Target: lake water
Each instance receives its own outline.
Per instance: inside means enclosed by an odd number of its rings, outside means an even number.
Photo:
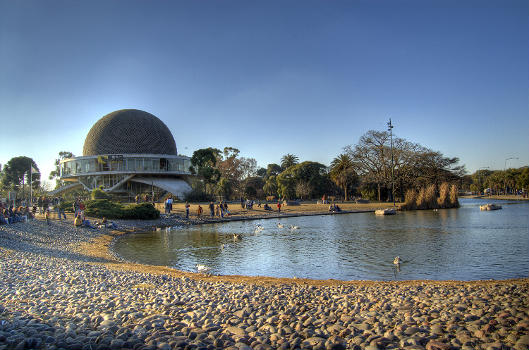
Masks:
[[[495,201],[461,199],[461,208],[435,211],[400,212],[393,216],[376,216],[372,213],[329,215],[220,223],[181,228],[171,228],[160,231],[125,235],[115,243],[114,252],[128,260],[148,264],[169,266],[180,270],[195,271],[195,264],[203,264],[209,266],[215,274],[350,280],[407,280],[411,279],[458,280],[499,279],[529,277],[529,202],[496,202],[503,206],[502,210],[481,212],[478,205]],[[399,255],[403,261],[399,269],[394,268],[393,259]],[[234,232],[243,236],[240,241],[233,241]],[[258,224],[264,228],[256,234],[255,229]],[[297,230],[287,229],[291,225],[300,226]],[[278,228],[280,222],[285,228]]]

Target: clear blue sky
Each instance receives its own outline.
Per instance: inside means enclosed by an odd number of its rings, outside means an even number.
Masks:
[[[85,136],[92,125],[102,116],[117,109],[134,108],[145,110],[161,118],[173,133],[180,153],[190,155],[198,148],[231,146],[239,148],[243,156],[255,158],[260,166],[279,161],[282,154],[293,153],[303,160],[313,160],[327,164],[349,144],[355,144],[361,135],[371,129],[384,130],[388,119],[392,117],[397,135],[459,159],[472,172],[482,167],[503,169],[506,157],[519,157],[506,163],[509,168],[529,165],[529,1],[128,1],[22,1],[0,0],[0,115],[2,130],[0,137],[0,163],[4,164],[13,156],[24,155],[34,158],[46,178],[59,151],[67,150],[81,156]]]

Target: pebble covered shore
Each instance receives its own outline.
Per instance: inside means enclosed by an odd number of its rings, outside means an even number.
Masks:
[[[302,280],[279,280],[275,283],[248,282],[173,272],[146,272],[140,269],[123,268],[108,254],[95,254],[85,248],[98,239],[111,236],[109,231],[73,227],[70,221],[64,222],[54,221],[48,226],[42,219],[0,227],[0,349],[219,349],[426,349],[430,350],[463,349],[529,349],[529,280],[458,282],[416,281],[394,283],[386,282],[349,282],[319,283]]]

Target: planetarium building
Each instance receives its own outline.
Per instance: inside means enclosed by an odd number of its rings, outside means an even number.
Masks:
[[[125,109],[110,113],[98,120],[89,131],[84,144],[82,157],[75,157],[61,161],[61,178],[66,184],[61,191],[80,186],[88,190],[102,187],[104,191],[118,195],[132,197],[138,194],[154,192],[156,198],[170,193],[182,199],[191,189],[187,182],[191,174],[189,170],[191,158],[178,155],[174,138],[166,125],[155,116],[144,111],[132,109]]]

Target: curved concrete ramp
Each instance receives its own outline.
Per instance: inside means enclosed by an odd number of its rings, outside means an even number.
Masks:
[[[176,196],[180,199],[184,199],[186,194],[192,191],[192,189],[188,183],[181,179],[160,178],[140,177],[135,177],[129,180],[130,181],[137,182],[155,186],[164,190]]]
[[[54,196],[65,192],[69,190],[73,189],[77,187],[81,187],[82,185],[81,183],[77,182],[76,182],[59,188],[49,192],[48,195],[50,196]]]

